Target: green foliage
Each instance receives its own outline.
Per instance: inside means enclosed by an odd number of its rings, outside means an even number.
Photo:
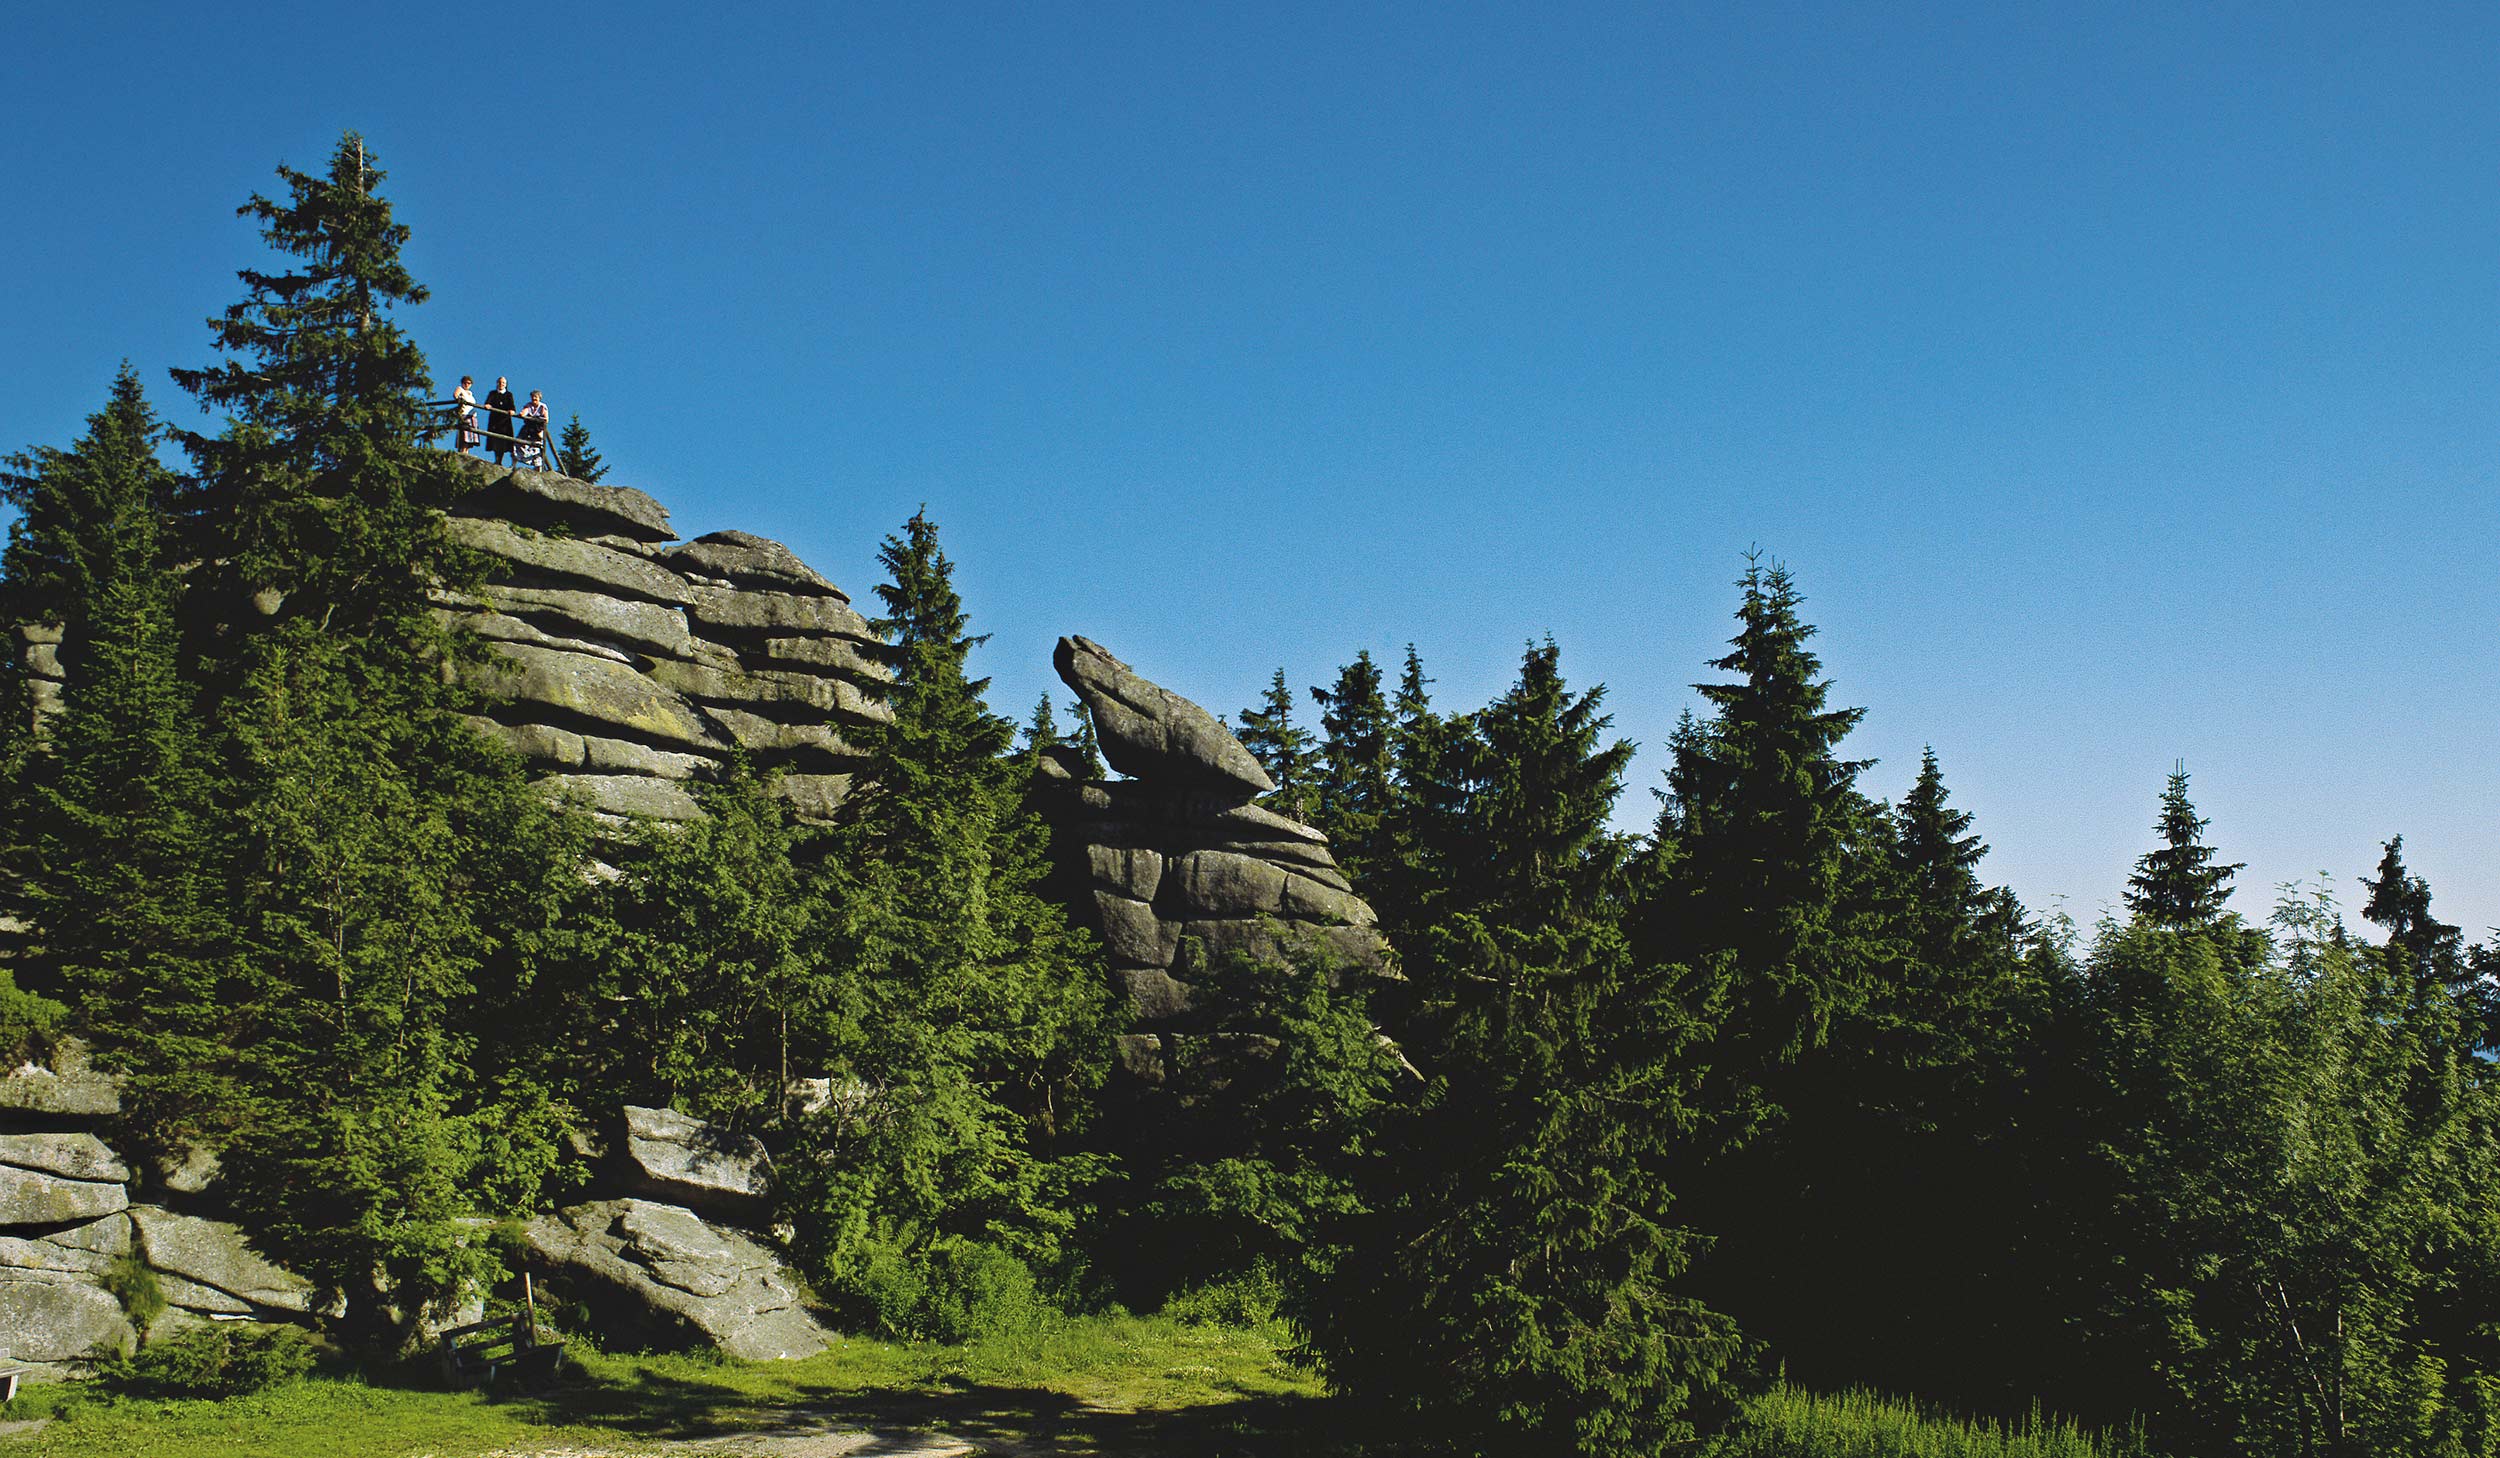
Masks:
[[[2285,899],[2269,939],[2226,918],[2200,930],[2177,930],[2144,918],[2107,928],[2092,952],[2078,1008],[2078,1185],[2095,1190],[2095,1205],[2055,1238],[2084,1253],[2085,1365],[2076,1375],[2076,1406],[2144,1413],[2161,1441],[2201,1453],[2433,1454],[2494,1452],[2488,1392],[2500,1354],[2480,1318],[2463,1316],[2492,1292],[2493,1086],[2457,1041],[2454,1003],[2421,993],[2403,959],[2353,944],[2323,894]]]
[[[245,204],[291,272],[244,269],[247,297],[211,324],[225,362],[175,374],[208,407],[228,412],[220,435],[182,434],[200,475],[185,505],[197,567],[182,587],[184,688],[206,728],[202,792],[156,796],[206,811],[205,852],[181,854],[202,887],[179,904],[213,906],[207,934],[171,943],[178,956],[128,977],[99,979],[89,1000],[105,1056],[133,1070],[142,1135],[228,1138],[221,1188],[267,1249],[344,1304],[343,1330],[356,1344],[391,1351],[409,1342],[420,1312],[446,1310],[492,1267],[459,1224],[484,1198],[525,1199],[506,1170],[481,1169],[489,1126],[502,1154],[525,1132],[545,1165],[550,1128],[512,1121],[508,1069],[479,1069],[478,1052],[511,1048],[512,989],[528,987],[542,936],[578,879],[581,841],[526,784],[517,760],[484,744],[459,718],[477,705],[451,668],[483,651],[438,624],[427,591],[474,580],[475,560],[451,548],[438,519],[457,479],[427,448],[425,362],[392,313],[424,298],[397,255],[408,234],[373,190],[382,175],[351,134],[321,176],[280,169],[287,196]]]
[[[1807,644],[1816,631],[1799,616],[1803,599],[1787,569],[1752,559],[1738,585],[1742,594],[1732,651],[1710,665],[1735,680],[1696,685],[1714,712],[1707,722],[1684,721],[1671,738],[1672,761],[1655,833],[1653,883],[1640,924],[1644,950],[1659,961],[1684,964],[1700,979],[1689,998],[1717,1007],[1710,1106],[1738,1143],[1778,1117],[1786,1094],[1780,1068],[1826,1040],[1836,1022],[1863,1007],[1871,965],[1889,956],[1872,923],[1873,808],[1854,786],[1866,763],[1839,758],[1838,747],[1865,711],[1828,706],[1830,687]]]
[[[1750,1401],[1725,1433],[1703,1450],[1708,1458],[2151,1458],[2135,1435],[2095,1436],[2069,1421],[2044,1418],[2036,1411],[2018,1423],[1962,1418],[1925,1410],[1917,1404],[1857,1389],[1829,1396],[1782,1385]]]
[[[703,818],[686,825],[652,822],[635,831],[625,872],[587,900],[578,921],[582,975],[568,996],[597,1020],[587,1030],[598,1051],[580,1100],[671,1106],[740,1128],[776,1120],[792,1070],[820,1064],[827,1039],[842,1036],[824,1021],[839,1014],[829,972],[815,942],[827,914],[803,882],[795,857],[800,836],[768,780],[739,759],[719,782],[694,787]]]
[[[1398,1057],[1374,1032],[1364,982],[1337,967],[1322,948],[1277,928],[1279,951],[1273,958],[1236,953],[1206,967],[1198,982],[1202,1017],[1193,1031],[1165,1039],[1168,1067],[1161,1106],[1126,1149],[1133,1207],[1109,1227],[1104,1260],[1130,1289],[1157,1293],[1283,1268],[1329,1247],[1344,1223],[1362,1211],[1355,1183],[1371,1153],[1370,1132],[1401,1073]]]
[[[1162,1304],[1161,1316],[1188,1324],[1256,1330],[1278,1323],[1287,1292],[1273,1266],[1257,1264],[1240,1274],[1177,1291]]]
[[[860,1261],[848,1292],[872,1319],[876,1332],[896,1339],[959,1343],[1032,1332],[1057,1314],[1038,1289],[1032,1270],[1013,1254],[990,1245],[954,1238],[944,1238],[914,1250],[879,1244]]]
[[[1048,869],[1047,833],[1025,798],[1027,773],[1011,750],[1012,727],[981,702],[985,684],[964,671],[974,645],[934,524],[922,513],[884,545],[890,580],[878,587],[894,680],[886,694],[892,717],[863,735],[873,758],[830,845],[818,884],[829,908],[823,948],[839,978],[822,1007],[826,1074],[859,1095],[790,1127],[782,1184],[812,1268],[827,1287],[845,1286],[879,1243],[916,1251],[950,1236],[998,1246],[1041,1269],[1058,1266],[1086,1208],[1086,1189],[1104,1174],[1102,1161],[1077,1142],[1108,1064],[1113,1007],[1096,948],[1039,889]]]
[[[2172,929],[2209,926],[2222,915],[2233,877],[2243,865],[2215,863],[2213,849],[2202,842],[2209,820],[2197,816],[2188,796],[2189,777],[2181,765],[2171,773],[2162,800],[2162,814],[2154,827],[2164,845],[2138,859],[2125,898],[2130,912]]]
[[[190,1327],[126,1356],[119,1356],[97,1363],[96,1379],[115,1394],[157,1398],[227,1398],[260,1392],[311,1373],[318,1355],[306,1332],[293,1326],[237,1322],[215,1322]]]
[[[219,827],[208,813],[215,781],[193,688],[182,676],[176,543],[171,524],[179,483],[154,455],[162,429],[126,365],[82,438],[69,450],[19,457],[6,481],[9,498],[25,514],[13,526],[2,592],[11,621],[50,620],[63,630],[57,656],[68,679],[61,716],[50,726],[45,754],[22,765],[10,785],[17,898],[23,914],[42,930],[36,955],[20,971],[38,987],[74,1002],[108,1060],[130,1072],[128,1130],[139,1148],[157,1147],[196,1122],[196,1108],[228,1101],[214,1067],[225,1034],[199,994],[225,980],[233,933],[222,912]],[[53,1020],[45,1004],[20,1001],[10,1021],[37,1028]]]
[[[560,435],[555,456],[556,468],[561,474],[586,483],[598,483],[607,473],[609,468],[591,442],[590,435],[576,412],[569,418]]]
[[[101,1284],[120,1304],[127,1319],[144,1343],[156,1321],[164,1314],[168,1304],[155,1271],[136,1255],[126,1253],[112,1258],[101,1277]]]
[[[1321,786],[1314,781],[1322,760],[1308,731],[1293,723],[1293,696],[1282,669],[1278,668],[1259,708],[1243,710],[1239,716],[1239,739],[1267,769],[1277,788],[1262,800],[1268,809],[1309,824],[1319,817]]]
[[[1330,835],[1334,854],[1348,876],[1360,882],[1371,873],[1384,854],[1384,820],[1391,813],[1393,762],[1392,721],[1380,668],[1365,650],[1341,670],[1332,687],[1312,690],[1314,699],[1323,706],[1321,739],[1311,822]]]
[[[1662,980],[1634,960],[1621,925],[1625,846],[1605,827],[1631,746],[1606,742],[1600,691],[1571,695],[1551,644],[1528,650],[1517,686],[1473,719],[1464,755],[1447,915],[1406,965],[1426,968],[1429,1039],[1417,1051],[1429,1081],[1414,1104],[1389,1120],[1362,1191],[1365,1206],[1295,1292],[1288,1311],[1332,1385],[1461,1451],[1565,1450],[1594,1454],[1648,1454],[1691,1439],[1726,1395],[1741,1342],[1732,1325],[1681,1286],[1708,1239],[1675,1219],[1672,1177],[1696,1117],[1680,1057],[1695,1029]]]

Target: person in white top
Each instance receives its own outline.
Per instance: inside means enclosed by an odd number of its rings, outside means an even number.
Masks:
[[[483,439],[477,428],[476,401],[473,392],[473,377],[462,376],[453,398],[457,401],[458,448],[461,453],[471,454]]]

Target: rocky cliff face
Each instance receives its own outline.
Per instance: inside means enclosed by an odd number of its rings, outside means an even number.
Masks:
[[[677,544],[664,507],[640,491],[581,483],[553,473],[510,470],[458,457],[480,480],[448,525],[453,539],[491,559],[488,582],[475,596],[440,594],[442,605],[497,648],[500,662],[487,685],[505,701],[478,725],[525,755],[552,789],[577,792],[601,814],[683,820],[696,814],[686,782],[713,773],[732,749],[781,772],[780,790],[801,819],[825,820],[846,795],[861,758],[845,733],[888,713],[874,695],[885,674],[869,654],[877,638],[843,592],[776,542],[734,531]]]
[[[309,1284],[256,1255],[237,1226],[180,1208],[201,1192],[202,1169],[134,1170],[98,1135],[121,1110],[115,1082],[86,1068],[79,1044],[64,1042],[49,1066],[29,1063],[0,1079],[0,1358],[47,1376],[76,1375],[97,1348],[126,1348],[137,1336],[106,1278],[117,1264],[150,1269],[168,1305],[153,1329],[160,1334],[204,1320],[301,1320],[308,1313]]]
[[[1092,640],[1072,636],[1059,640],[1054,666],[1085,705],[1111,767],[1135,778],[1112,781],[1080,779],[1069,755],[1056,758],[1058,840],[1083,862],[1069,867],[1073,911],[1105,941],[1113,978],[1131,1001],[1135,1031],[1123,1040],[1123,1064],[1149,1083],[1162,1079],[1168,1039],[1188,1036],[1197,1019],[1200,981],[1210,960],[1238,953],[1273,956],[1281,942],[1302,942],[1350,973],[1382,971],[1387,953],[1373,913],[1336,866],[1323,833],[1252,803],[1274,783],[1255,758],[1212,713],[1143,678]]]

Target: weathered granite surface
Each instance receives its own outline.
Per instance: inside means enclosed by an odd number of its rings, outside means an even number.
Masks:
[[[1127,780],[1081,781],[1071,756],[1045,757],[1046,794],[1063,858],[1060,886],[1078,916],[1104,939],[1113,978],[1130,1002],[1136,1026],[1120,1046],[1123,1068],[1149,1082],[1160,1076],[1165,1040],[1191,1029],[1206,961],[1231,954],[1275,955],[1281,937],[1315,948],[1348,973],[1378,972],[1386,958],[1375,915],[1338,870],[1323,833],[1251,802],[1272,783],[1248,751],[1210,712],[1151,682],[1086,638],[1062,638],[1056,660],[1061,676],[1084,700],[1110,764],[1136,776]]]
[[[637,1193],[731,1221],[759,1223],[768,1216],[772,1185],[771,1163],[761,1142],[751,1136],[737,1136],[673,1109],[626,1106],[622,1111],[624,1123],[622,1146],[624,1182]]]
[[[826,1348],[832,1337],[806,1312],[801,1293],[770,1249],[748,1236],[713,1226],[682,1206],[635,1199],[583,1203],[530,1222],[525,1237],[532,1254],[549,1266],[551,1278],[568,1285],[608,1322],[632,1334],[615,1338],[713,1346],[731,1356],[753,1360],[805,1357]]]
[[[885,719],[877,637],[841,590],[779,543],[743,532],[719,532],[676,546],[666,510],[642,492],[454,457],[475,482],[447,524],[453,539],[488,560],[485,584],[473,595],[437,594],[438,604],[492,644],[498,659],[481,677],[498,704],[475,723],[525,756],[551,792],[571,795],[604,817],[682,821],[700,814],[691,786],[713,775],[733,749],[785,774],[779,789],[800,820],[826,821],[844,799],[864,757],[844,732]]]

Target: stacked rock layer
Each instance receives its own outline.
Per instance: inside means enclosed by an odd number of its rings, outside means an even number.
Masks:
[[[112,1080],[84,1068],[76,1043],[64,1043],[51,1066],[29,1064],[0,1079],[0,1357],[44,1376],[74,1375],[99,1350],[127,1349],[137,1335],[107,1280],[117,1266],[150,1271],[167,1305],[152,1329],[160,1335],[188,1323],[210,1320],[301,1320],[308,1310],[309,1284],[257,1255],[237,1226],[158,1202],[182,1202],[200,1193],[199,1169],[135,1171],[95,1132],[120,1112],[119,1094]]]
[[[1114,979],[1131,1002],[1137,1030],[1123,1042],[1125,1066],[1151,1081],[1160,1077],[1167,1038],[1187,1035],[1199,1010],[1199,983],[1209,962],[1235,953],[1274,955],[1280,939],[1312,946],[1345,972],[1378,972],[1386,955],[1375,915],[1338,869],[1323,833],[1252,803],[1275,785],[1265,770],[1222,722],[1199,706],[1146,680],[1090,639],[1061,638],[1054,666],[1086,706],[1109,766],[1133,779],[1079,782],[1066,756],[1056,761],[1065,780],[1058,798],[1059,837],[1082,853],[1082,894],[1075,911],[1104,938]]]
[[[479,724],[526,756],[552,790],[576,792],[601,814],[685,820],[697,813],[686,783],[713,774],[732,750],[781,772],[780,791],[801,819],[825,820],[847,793],[861,756],[844,731],[888,716],[876,692],[887,676],[872,655],[876,636],[843,592],[778,543],[741,532],[720,532],[677,545],[664,508],[642,492],[454,457],[479,479],[448,524],[453,540],[491,559],[487,583],[476,595],[439,594],[441,603],[499,651],[486,685],[502,702]]]

